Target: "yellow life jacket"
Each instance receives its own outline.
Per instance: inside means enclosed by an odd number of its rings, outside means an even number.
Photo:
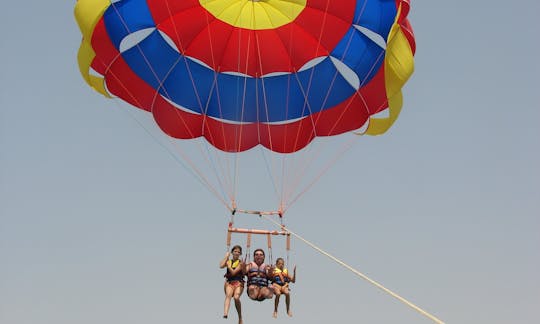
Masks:
[[[273,274],[273,281],[278,284],[280,285],[284,285],[284,284],[289,282],[290,281],[287,268],[285,268],[282,270],[278,268],[275,268]]]
[[[243,281],[244,274],[241,272],[232,277],[230,273],[229,274],[229,269],[227,268],[227,270],[224,276],[227,278],[227,281]],[[232,260],[228,260],[227,263],[227,267],[230,267],[233,269],[236,269],[240,264],[240,260],[236,260],[233,262]]]

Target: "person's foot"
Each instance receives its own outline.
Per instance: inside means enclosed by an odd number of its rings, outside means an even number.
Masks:
[[[290,317],[292,317],[292,313],[289,309],[289,311],[287,311],[287,315]]]
[[[228,317],[227,313],[226,315],[225,313],[223,316],[224,319],[227,319]]]
[[[273,314],[273,318],[277,318],[277,311],[274,311]]]

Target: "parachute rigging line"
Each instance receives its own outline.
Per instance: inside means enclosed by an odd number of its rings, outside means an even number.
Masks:
[[[303,196],[306,192],[314,186],[332,166],[335,165],[340,158],[342,156],[350,149],[355,142],[355,138],[351,138],[347,143],[343,144],[343,147],[340,152],[337,153],[331,161],[327,163],[327,164],[311,182],[299,193],[294,197],[291,201],[287,202],[287,206],[284,210],[284,212],[290,208],[293,204],[297,202],[299,198]]]
[[[176,142],[169,138],[170,143],[176,147],[181,157],[180,158],[170,149],[161,142],[141,121],[130,112],[119,104],[116,100],[113,100],[119,109],[137,124],[154,142],[172,157],[174,161],[178,163],[184,169],[196,180],[222,203],[227,209],[232,210],[232,209],[219,193],[217,190],[207,178],[204,174],[182,149],[178,146]],[[189,166],[185,164],[189,164]],[[221,188],[222,192],[223,188]]]
[[[225,200],[220,196],[215,188],[203,173],[181,148],[169,136],[169,141],[175,146],[176,146],[183,159],[190,165],[190,168],[183,163],[150,132],[141,122],[130,113],[129,116],[137,122],[154,141],[168,152],[183,168],[187,170],[225,206],[230,210],[231,208]],[[138,44],[135,45],[143,58],[149,69],[158,81],[159,85],[158,89],[154,92],[154,96],[152,106],[154,106],[155,101],[159,93],[159,89],[163,89],[167,98],[171,98],[163,84],[176,64],[179,62],[179,59],[172,65],[163,80],[160,80],[146,55],[145,54]],[[215,165],[202,151],[202,146],[201,141],[198,141],[199,145],[198,146],[201,156],[205,157],[211,166],[218,181],[222,194],[225,191],[222,184],[219,176],[216,171]],[[125,85],[121,78],[118,78],[113,71],[109,71],[115,79],[132,98],[136,98]],[[186,64],[190,77],[192,83],[194,87],[197,98],[202,110],[202,104],[192,75],[188,64]],[[114,8],[118,15],[119,19],[126,29],[129,30],[129,26],[118,12],[117,6],[113,3],[110,5]],[[176,110],[176,114],[184,124],[185,122],[183,116]],[[117,101],[113,99],[118,107],[119,105]],[[184,62],[188,59],[184,57]],[[231,197],[230,193],[229,195],[223,195]]]
[[[163,149],[180,165],[187,171],[201,184],[223,204],[230,210],[230,208],[222,197],[218,194],[216,189],[204,175],[184,152],[180,151],[183,161],[180,159],[168,148],[154,136],[144,124],[130,112],[125,109],[115,100],[113,100],[119,109],[121,111],[133,120]],[[111,76],[119,83],[128,94],[131,97],[135,100],[138,100],[125,85],[123,81],[115,75],[114,71],[110,71]],[[168,137],[170,142],[177,147],[179,146],[172,140],[172,138]],[[188,163],[190,167],[186,166],[184,161]],[[139,49],[142,55],[144,56],[144,52]],[[199,149],[203,145],[199,144]],[[152,69],[152,68],[149,64],[149,68]]]

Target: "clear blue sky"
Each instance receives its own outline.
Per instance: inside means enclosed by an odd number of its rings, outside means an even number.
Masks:
[[[502,2],[458,0],[454,1],[413,1],[410,17],[417,39],[416,71],[404,89],[405,103],[401,117],[387,135],[375,138],[362,138],[287,212],[287,226],[448,323],[473,324],[539,323],[540,283],[540,119],[538,17],[539,1]],[[92,91],[81,79],[75,59],[81,37],[73,17],[73,1],[31,1],[6,2],[0,14],[2,67],[0,75],[0,324],[222,323],[222,273],[217,264],[225,251],[224,240],[228,215],[224,207],[146,132],[154,126],[142,116],[127,114],[122,107]],[[293,318],[281,318],[290,323],[431,323],[425,318],[295,239],[290,262],[298,265],[298,282],[293,289]],[[243,296],[245,323],[273,323],[270,303],[253,303]],[[242,197],[256,205],[268,194],[263,191],[248,191]],[[256,219],[258,226],[272,228],[271,224]],[[273,255],[284,254],[278,245]],[[236,318],[232,309],[231,324]]]

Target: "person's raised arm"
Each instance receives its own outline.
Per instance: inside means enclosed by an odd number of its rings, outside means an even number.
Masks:
[[[230,252],[226,252],[225,256],[224,257],[220,262],[220,263],[219,267],[221,268],[225,268],[227,266],[227,262],[229,258],[230,254]]]
[[[266,274],[267,278],[271,279],[272,277],[273,279],[273,275],[275,270],[275,266],[273,265],[267,265],[265,271],[266,269]]]
[[[296,264],[293,269],[293,275],[291,279],[290,277],[290,281],[293,283],[295,283],[296,279]]]

